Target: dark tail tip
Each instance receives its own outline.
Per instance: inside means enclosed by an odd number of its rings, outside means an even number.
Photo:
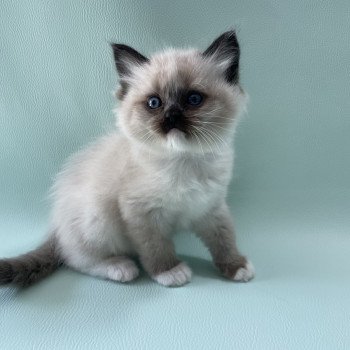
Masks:
[[[10,263],[5,260],[0,260],[0,285],[8,284],[12,282],[13,282],[14,276],[14,272]]]
[[[15,258],[0,260],[0,285],[12,284],[21,287],[27,287],[49,275],[55,271],[59,267],[61,263],[57,253],[56,242],[53,236],[43,244],[36,249],[26,254],[24,254]]]

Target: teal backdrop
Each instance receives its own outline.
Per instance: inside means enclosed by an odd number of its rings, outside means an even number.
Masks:
[[[112,109],[115,103],[112,92],[117,82],[109,41],[128,43],[147,55],[168,46],[196,46],[203,49],[220,33],[232,27],[237,29],[242,51],[241,62],[242,84],[250,96],[249,113],[241,122],[236,137],[236,170],[228,198],[236,224],[239,245],[255,264],[257,276],[250,284],[235,284],[219,277],[203,244],[191,235],[182,232],[176,239],[177,250],[195,271],[192,283],[182,288],[169,289],[156,285],[146,275],[128,286],[91,278],[72,271],[62,270],[31,289],[18,291],[6,287],[0,288],[0,349],[11,349],[350,349],[350,78],[350,1],[291,1],[208,1],[46,0],[0,0],[0,257],[16,255],[36,246],[44,236],[48,221],[50,204],[46,197],[54,176],[68,156],[113,127]]]

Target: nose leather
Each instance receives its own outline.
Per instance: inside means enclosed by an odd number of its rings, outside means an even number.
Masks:
[[[176,108],[170,108],[165,114],[165,119],[172,124],[175,124],[176,120],[183,117],[183,115],[180,109]]]
[[[171,107],[165,112],[164,119],[164,126],[167,130],[168,131],[172,129],[177,127],[177,128],[181,127],[183,117],[183,113],[182,112],[179,108],[175,107]]]

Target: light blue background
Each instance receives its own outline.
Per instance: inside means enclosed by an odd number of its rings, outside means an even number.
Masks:
[[[9,288],[0,288],[0,349],[7,349],[245,349],[350,349],[350,343],[350,82],[350,5],[348,1],[154,1],[82,1],[0,0],[0,256],[16,255],[36,246],[44,236],[49,214],[49,203],[46,198],[52,179],[66,157],[113,126],[112,108],[115,102],[112,95],[117,79],[108,41],[125,42],[147,54],[169,45],[206,47],[219,33],[233,26],[237,28],[242,50],[242,84],[251,96],[249,115],[241,122],[236,139],[236,169],[229,200],[235,220],[240,248],[255,262],[257,277],[249,284],[233,284],[218,276],[205,249],[197,239],[184,233],[177,237],[177,250],[194,269],[193,283],[178,289],[166,289],[155,284],[145,276],[130,285],[120,285],[63,270],[31,289],[19,292]]]

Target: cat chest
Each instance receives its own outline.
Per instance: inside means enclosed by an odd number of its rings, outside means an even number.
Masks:
[[[221,183],[219,179],[214,179],[209,177],[198,179],[200,178],[184,179],[180,177],[167,181],[163,181],[163,187],[156,189],[154,194],[161,210],[165,216],[173,216],[177,217],[179,221],[184,221],[193,220],[205,214],[209,210],[210,210],[218,199],[224,195],[224,190],[225,186]]]
[[[164,221],[170,224],[178,227],[187,228],[191,222],[200,218],[211,210],[225,197],[228,183],[230,179],[230,167],[225,163],[223,167],[218,164],[204,164],[204,166],[195,166],[183,162],[174,166],[159,166],[142,173],[142,176],[131,179],[127,183],[128,185],[120,197],[120,201],[126,217],[149,215],[154,215],[157,221]]]

